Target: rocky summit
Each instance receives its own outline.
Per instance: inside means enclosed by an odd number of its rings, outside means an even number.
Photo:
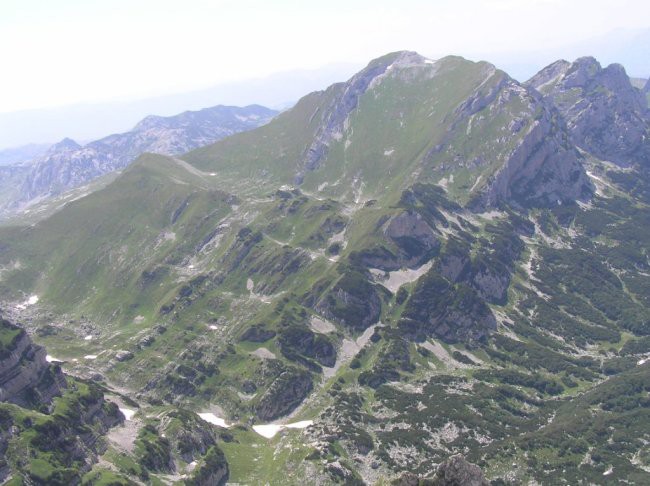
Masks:
[[[5,317],[24,326],[3,325],[2,391],[0,445],[6,452],[1,474],[19,484],[419,484],[456,485],[649,483],[650,479],[650,171],[648,163],[648,104],[618,64],[602,68],[593,57],[553,63],[523,84],[488,62],[473,62],[454,55],[435,60],[404,50],[377,58],[348,80],[307,95],[268,122],[218,140],[178,126],[194,126],[194,113],[173,120],[147,118],[131,133],[80,147],[68,139],[50,150],[67,162],[110,141],[145,139],[145,134],[182,130],[185,142],[140,155],[109,178],[34,218],[0,226],[0,298]],[[70,434],[70,447],[48,443]],[[42,346],[58,361],[47,364]]]
[[[615,63],[603,69],[594,58],[586,57],[577,60],[573,63],[559,61],[545,68],[526,83],[552,99],[565,118],[575,142],[581,148],[602,159],[611,161],[624,167],[637,163],[650,164],[650,126],[648,120],[648,105],[643,92],[632,85],[622,66]]]

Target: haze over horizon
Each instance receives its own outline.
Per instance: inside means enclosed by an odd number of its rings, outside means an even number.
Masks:
[[[269,5],[258,0],[241,2],[196,0],[184,3],[145,0],[132,7],[126,0],[104,2],[60,1],[55,5],[41,0],[9,1],[0,5],[0,52],[6,72],[14,74],[0,79],[0,148],[35,142],[55,142],[64,136],[85,140],[127,129],[147,114],[169,115],[186,110],[221,104],[263,104],[276,107],[293,102],[306,93],[345,79],[373,58],[398,50],[414,50],[432,59],[452,54],[475,60],[488,60],[521,81],[555,59],[593,55],[602,63],[621,62],[631,76],[650,76],[650,23],[650,4],[638,0],[589,2],[578,0],[566,6],[558,0],[474,0],[427,2],[407,0],[398,7],[386,1],[330,2],[326,5],[284,0]]]

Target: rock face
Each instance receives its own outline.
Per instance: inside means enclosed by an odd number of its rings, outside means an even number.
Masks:
[[[10,402],[21,406],[30,407],[49,404],[54,396],[58,396],[66,386],[65,379],[59,367],[46,362],[46,352],[43,347],[35,345],[24,330],[4,320],[0,320],[0,337],[2,337],[0,351],[0,402]]]
[[[0,320],[0,402],[8,402],[22,407],[18,412],[13,408],[0,408],[0,482],[13,474],[24,474],[30,484],[81,484],[81,475],[91,469],[92,465],[105,450],[105,443],[98,439],[111,427],[122,422],[124,418],[115,404],[105,401],[103,393],[96,385],[79,383],[72,378],[68,385],[60,367],[47,362],[44,348],[34,344],[24,330],[4,320]],[[51,470],[36,476],[29,466],[29,457],[50,458],[55,454],[57,459],[50,462]],[[28,445],[24,453],[7,457],[5,462],[5,452],[14,450],[18,443]],[[54,397],[58,397],[56,407],[50,406]],[[74,464],[75,468],[68,467]]]
[[[256,407],[256,414],[262,420],[273,420],[289,413],[295,409],[309,394],[313,388],[312,378],[308,372],[297,369],[292,369],[283,372],[276,378],[262,397]]]
[[[441,464],[433,477],[429,478],[422,478],[412,473],[406,473],[392,483],[396,486],[489,486],[490,483],[486,480],[480,467],[465,460],[463,456],[459,455],[454,455]]]
[[[549,206],[586,198],[591,194],[591,186],[587,176],[580,162],[580,156],[568,138],[564,123],[560,120],[556,109],[547,102],[531,94],[539,111],[538,118],[533,121],[524,137],[510,154],[508,159],[495,174],[490,182],[482,192],[471,204],[476,208],[484,209],[497,206],[502,202],[510,201],[526,206],[534,205]]]
[[[572,63],[560,60],[545,68],[528,81],[527,85],[537,90],[553,102],[565,118],[573,140],[579,147],[591,153],[598,158],[611,161],[621,166],[650,163],[650,129],[647,102],[641,90],[633,87],[623,67],[615,63],[603,68],[593,57],[583,57]]]
[[[423,66],[425,61],[424,57],[414,52],[404,51],[386,55],[373,61],[364,69],[351,78],[348,82],[344,83],[329,105],[325,110],[326,114],[322,124],[312,143],[306,150],[302,158],[301,167],[294,181],[299,184],[303,179],[306,171],[314,170],[319,167],[321,161],[327,153],[329,146],[332,141],[340,138],[349,115],[357,107],[360,97],[383,75],[390,69],[397,69],[417,65]],[[333,88],[337,88],[336,84]]]
[[[427,275],[419,279],[413,293],[407,302],[406,307],[398,324],[403,333],[410,338],[420,342],[430,337],[436,337],[448,343],[464,342],[469,343],[483,340],[492,331],[496,329],[496,320],[489,307],[480,297],[475,290],[463,283],[454,284],[434,271],[430,271]]]
[[[400,259],[398,268],[405,266],[412,268],[419,266],[431,253],[439,248],[440,244],[431,226],[424,220],[420,214],[412,211],[405,211],[390,220],[385,229],[385,236],[394,242],[400,250]]]
[[[111,172],[122,169],[144,152],[151,152],[169,155],[176,155],[214,142],[233,134],[255,128],[266,123],[278,113],[276,111],[257,105],[242,107],[217,106],[194,112],[190,111],[171,117],[150,116],[144,119],[128,132],[112,135],[82,146],[67,138],[51,147],[43,157],[35,163],[22,184],[19,198],[13,205],[25,205],[35,200],[60,193],[85,184],[98,177]]]
[[[351,272],[344,275],[324,297],[316,304],[315,309],[329,320],[336,322],[356,331],[362,331],[378,321],[381,313],[381,299],[376,287],[361,275],[356,272]]]
[[[227,484],[229,476],[229,468],[224,453],[218,447],[214,446],[209,450],[204,459],[203,463],[189,479],[184,482],[188,486],[221,486]]]

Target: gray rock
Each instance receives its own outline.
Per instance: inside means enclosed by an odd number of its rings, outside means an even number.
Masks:
[[[603,69],[593,57],[583,57],[572,63],[558,61],[545,68],[528,81],[527,85],[538,90],[556,105],[564,117],[574,142],[581,148],[601,159],[607,160],[626,167],[639,163],[646,164],[650,163],[650,127],[647,100],[642,91],[634,87],[621,64],[613,64]]]
[[[155,336],[151,335],[146,335],[148,336],[144,336],[138,343],[138,347],[148,347],[152,345],[155,341]]]
[[[312,171],[319,167],[322,160],[327,153],[330,143],[343,133],[345,124],[350,114],[357,106],[359,100],[364,93],[385,74],[390,67],[397,68],[416,65],[431,70],[435,69],[425,63],[425,58],[415,52],[401,51],[375,60],[345,83],[341,83],[329,88],[337,91],[328,107],[320,114],[321,120],[319,127],[313,142],[305,151],[302,157],[301,168],[295,179],[295,183],[301,183],[307,171]]]
[[[462,455],[454,455],[449,458],[439,466],[434,476],[429,478],[424,478],[410,472],[405,473],[391,483],[395,486],[489,486],[490,483],[486,480],[482,471],[479,466],[468,462]]]
[[[131,360],[134,356],[132,352],[123,350],[121,350],[116,353],[115,359],[120,362]]]
[[[548,100],[542,98],[536,93],[529,91],[532,103],[538,113],[531,126],[479,196],[475,198],[471,205],[476,209],[483,209],[498,206],[501,201],[515,202],[525,206],[534,205],[551,206],[561,202],[568,202],[589,197],[592,192],[592,187],[581,163],[581,156],[568,139],[567,130],[556,109]]]
[[[297,369],[291,369],[282,372],[273,382],[261,398],[255,410],[258,417],[262,420],[272,420],[288,414],[296,408],[309,394],[313,388],[312,378],[308,372]]]
[[[60,368],[47,362],[45,348],[34,344],[24,330],[0,318],[0,332],[16,334],[13,339],[8,345],[0,347],[0,402],[10,402],[22,406],[36,406],[40,404],[49,405],[54,397],[60,395],[67,385]]]
[[[489,486],[489,482],[485,478],[482,471],[479,466],[468,462],[462,455],[454,455],[440,465],[435,475],[430,484],[434,486]]]

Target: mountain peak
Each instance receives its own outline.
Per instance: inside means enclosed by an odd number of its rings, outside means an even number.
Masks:
[[[635,89],[621,64],[612,64],[603,69],[594,57],[581,57],[569,65],[562,61],[551,64],[530,79],[526,84],[536,89],[553,101],[565,117],[575,142],[581,148],[604,160],[609,160],[623,166],[629,166],[639,162],[644,164],[650,157],[650,148],[647,141],[650,129],[646,118],[647,102],[640,90]]]
[[[52,153],[66,151],[72,151],[80,149],[81,145],[77,143],[77,142],[70,138],[66,137],[59,142],[51,146],[48,153]]]

